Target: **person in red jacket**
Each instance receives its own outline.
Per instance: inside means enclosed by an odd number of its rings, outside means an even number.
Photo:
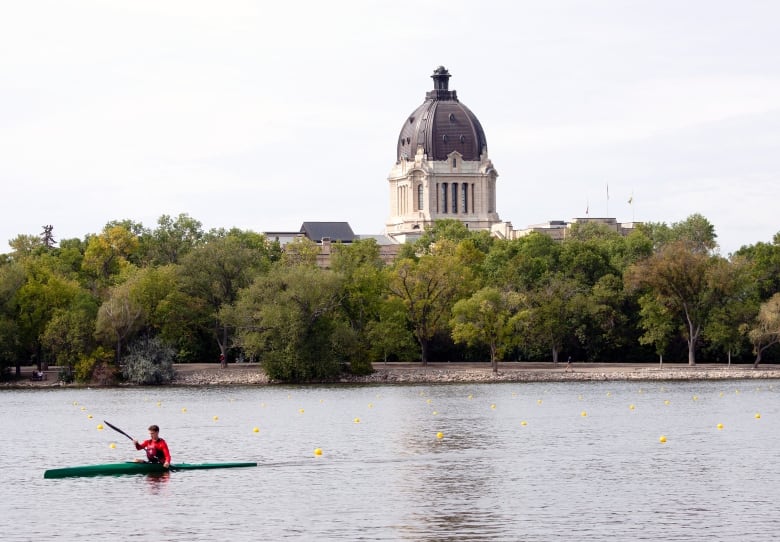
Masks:
[[[152,425],[147,428],[151,437],[140,444],[137,439],[133,441],[137,450],[145,450],[148,463],[162,463],[163,467],[168,468],[171,462],[171,456],[167,444],[163,439],[159,437],[159,427],[156,425]]]

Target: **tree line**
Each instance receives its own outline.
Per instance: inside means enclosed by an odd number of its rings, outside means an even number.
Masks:
[[[718,254],[714,227],[700,214],[674,224],[646,223],[624,237],[599,224],[574,224],[563,242],[539,233],[513,240],[495,239],[486,232],[472,232],[456,220],[439,221],[416,242],[405,244],[392,264],[384,264],[374,239],[334,245],[329,269],[317,267],[318,245],[304,238],[282,247],[256,232],[236,229],[203,231],[201,222],[185,214],[174,217],[162,215],[153,229],[129,220],[110,222],[100,233],[56,242],[53,226],[44,226],[41,235],[20,235],[9,242],[14,252],[0,257],[0,368],[5,376],[27,364],[60,366],[61,378],[108,383],[120,379],[159,384],[171,379],[170,362],[259,361],[272,379],[294,382],[330,379],[344,371],[365,375],[380,361],[485,361],[496,370],[498,360],[558,360],[647,362],[653,360],[735,362],[777,361],[780,349],[780,232],[771,243],[758,242],[726,257]]]

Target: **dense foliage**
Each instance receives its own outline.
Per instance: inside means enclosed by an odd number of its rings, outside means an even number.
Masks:
[[[700,214],[674,224],[649,223],[625,237],[597,224],[574,224],[567,239],[559,242],[539,233],[509,241],[466,229],[459,221],[440,221],[415,244],[404,245],[393,263],[384,263],[373,239],[333,247],[330,269],[317,267],[318,245],[302,239],[283,248],[258,233],[238,229],[203,231],[200,223],[187,215],[163,216],[152,230],[132,221],[112,221],[99,233],[56,242],[54,228],[46,225],[40,235],[21,235],[9,242],[14,252],[0,257],[0,367],[5,374],[23,364],[58,365],[64,378],[108,383],[118,378],[141,383],[169,382],[172,362],[260,361],[271,377],[291,382],[330,379],[342,372],[368,373],[375,361],[479,361],[522,360],[651,361],[775,362],[780,356],[780,233],[770,242],[746,246],[728,257],[718,254],[714,227]]]

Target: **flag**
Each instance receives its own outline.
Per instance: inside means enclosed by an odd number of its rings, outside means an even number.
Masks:
[[[633,196],[631,196],[628,200],[628,204],[631,205],[633,201]]]
[[[589,212],[589,204],[590,203],[586,204],[586,216],[588,216]]]
[[[608,201],[609,199],[609,193],[608,182],[606,185],[606,195]]]

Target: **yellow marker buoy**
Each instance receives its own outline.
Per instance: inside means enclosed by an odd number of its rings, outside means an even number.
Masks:
[[[635,410],[635,406],[634,404],[630,404],[629,407],[630,410]]]
[[[757,419],[760,419],[761,417],[760,413],[756,413],[754,417]]]
[[[186,408],[182,408],[181,411],[182,413],[186,413],[187,411],[187,409]]]
[[[521,426],[527,426],[527,422],[525,421],[521,421]]]
[[[218,416],[214,415],[216,416],[213,416],[213,420],[216,421],[219,419]]]
[[[490,408],[494,410],[496,409],[496,405],[495,404],[492,404],[491,403]]]
[[[665,400],[664,403],[665,405],[669,405],[670,403],[670,401],[669,400]]]
[[[698,396],[694,395],[692,398],[693,401],[697,401],[698,400]]]
[[[432,400],[431,399],[427,399],[427,404],[431,404]]]
[[[718,423],[717,426],[716,426],[718,430],[722,430],[724,426],[723,425],[722,423]]]
[[[304,413],[304,409],[302,408],[300,408],[299,411],[300,414],[303,414]]]
[[[110,442],[109,448],[114,449],[116,448],[116,444],[112,442],[111,444]]]
[[[373,404],[371,403],[369,403],[368,406],[368,408],[373,408]]]
[[[90,414],[86,417],[88,417],[88,419],[92,419],[94,417]]]
[[[323,453],[321,448],[316,448],[314,451],[314,455],[317,456],[321,456],[322,454]]]
[[[444,435],[442,432],[437,432],[436,437],[438,439],[443,439]]]
[[[357,417],[355,418],[354,418],[353,422],[356,423],[360,423],[360,419],[361,418]]]
[[[661,435],[659,439],[659,442],[662,443],[666,443],[667,441],[666,437],[663,435]]]
[[[83,411],[87,410],[85,409],[87,408],[82,406],[80,410]]]
[[[156,404],[157,407],[160,407],[161,406],[161,402],[158,401]]]
[[[438,414],[438,412],[434,410],[432,413],[433,416],[434,414],[434,416]]]
[[[537,402],[538,405],[541,405],[542,404],[542,400],[540,399],[538,399]]]
[[[254,433],[258,433],[259,432],[259,428],[258,427],[254,427],[253,430]]]
[[[467,399],[470,400],[474,399],[473,398],[473,395],[469,394],[471,395],[468,395]]]
[[[587,413],[586,411],[582,411],[581,414],[582,417],[587,417]]]
[[[104,428],[105,427],[101,424],[98,424],[97,427],[98,430],[103,430]]]

